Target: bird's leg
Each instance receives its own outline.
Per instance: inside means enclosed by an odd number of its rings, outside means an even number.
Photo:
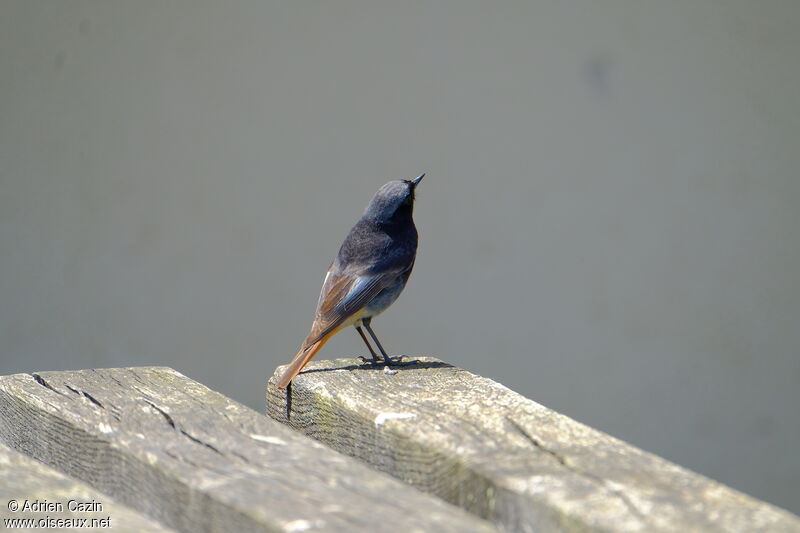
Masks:
[[[371,321],[371,318],[367,318],[362,321],[363,325],[367,330],[379,349],[386,365],[396,363],[400,363],[404,356],[398,356],[393,358],[388,355],[387,354],[370,325]]]
[[[364,362],[368,362],[374,364],[380,363],[378,356],[370,344],[360,325],[355,328],[368,348],[372,356],[371,360],[364,357],[359,357]]]

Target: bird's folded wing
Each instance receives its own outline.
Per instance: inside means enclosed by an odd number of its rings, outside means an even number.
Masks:
[[[345,273],[334,273],[332,266],[328,271],[320,294],[315,317],[310,333],[303,343],[303,347],[310,346],[336,328],[349,317],[362,308],[382,290],[393,283],[406,269],[400,269],[383,272],[379,274],[368,274],[356,275]]]

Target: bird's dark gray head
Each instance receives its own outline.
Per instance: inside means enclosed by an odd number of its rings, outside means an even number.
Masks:
[[[414,193],[417,186],[425,175],[425,173],[412,180],[396,180],[388,182],[377,191],[364,212],[362,219],[373,221],[379,223],[390,223],[408,218],[410,219],[413,212]]]

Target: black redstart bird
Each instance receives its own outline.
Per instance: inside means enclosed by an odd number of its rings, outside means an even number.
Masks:
[[[361,327],[366,328],[380,351],[385,364],[399,360],[388,356],[371,327],[371,319],[385,310],[395,301],[404,288],[413,268],[417,248],[418,234],[412,217],[415,189],[425,174],[411,180],[395,180],[383,185],[374,196],[361,217],[346,237],[325,277],[310,332],[303,342],[299,351],[280,378],[277,387],[282,390],[305,366],[330,337],[343,328],[353,325],[369,349],[373,364],[380,362]]]

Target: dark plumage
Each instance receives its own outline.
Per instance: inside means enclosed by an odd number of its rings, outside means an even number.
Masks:
[[[370,327],[371,319],[389,307],[401,293],[409,277],[414,264],[418,238],[417,231],[412,218],[415,189],[425,174],[413,180],[396,180],[383,185],[373,197],[362,216],[347,235],[325,277],[311,330],[294,359],[290,363],[278,383],[278,388],[285,388],[330,337],[345,326],[354,325],[370,351],[374,363],[378,363],[378,357],[361,329],[365,327],[378,346],[385,364],[391,361]]]

